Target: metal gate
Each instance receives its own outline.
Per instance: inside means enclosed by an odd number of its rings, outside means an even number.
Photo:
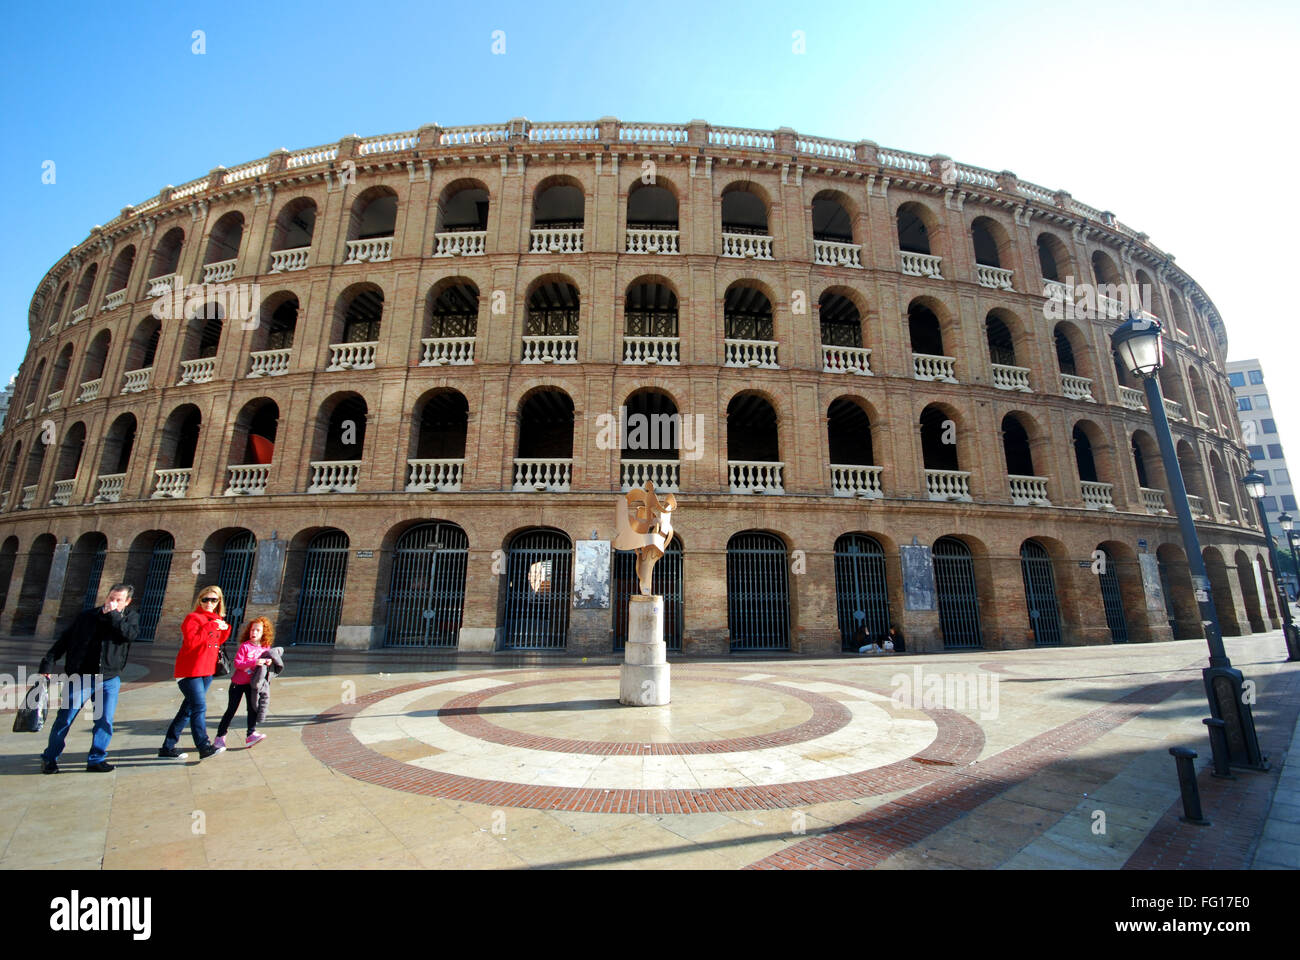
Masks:
[[[395,546],[391,581],[387,604],[387,622],[384,646],[416,646],[457,647],[462,619],[468,551],[468,537],[458,525],[443,523],[427,523],[412,528],[401,535]]]
[[[523,532],[512,540],[508,553],[506,606],[504,624],[504,647],[514,649],[563,649],[566,645],[572,582],[572,545],[564,534],[549,529]]]
[[[835,541],[834,556],[838,622],[841,633],[843,650],[858,650],[854,638],[858,623],[857,612],[863,612],[865,625],[877,642],[887,634],[890,624],[884,551],[877,540],[862,534],[846,534]]]
[[[250,531],[244,530],[228,538],[222,550],[218,573],[218,584],[225,598],[226,620],[231,626],[231,636],[237,638],[239,628],[243,620],[256,551],[256,538]]]
[[[782,540],[774,535],[757,532],[747,532],[733,535],[727,547],[727,578],[728,620],[732,650],[789,649],[789,600],[786,547]]]
[[[139,616],[140,632],[139,639],[146,642],[154,640],[157,626],[162,610],[174,547],[174,538],[169,534],[164,533],[155,540],[148,564],[141,599],[141,608]]]
[[[684,614],[682,591],[683,575],[683,556],[680,539],[674,538],[664,555],[654,566],[652,574],[652,592],[664,597],[664,639],[669,650],[681,650]],[[631,596],[639,594],[639,582],[635,568],[636,555],[634,551],[615,550],[613,559],[614,651],[624,650],[628,631],[629,604]]]
[[[308,545],[304,562],[302,584],[298,599],[297,614],[294,631],[294,643],[330,645],[335,642],[335,635],[341,616],[350,543],[346,534],[338,530],[328,530],[316,535]]]
[[[940,626],[945,648],[977,648],[983,646],[979,612],[979,602],[970,549],[962,541],[944,537],[935,542],[932,553],[940,618]]]
[[[1036,646],[1061,645],[1060,621],[1051,560],[1046,550],[1035,541],[1027,540],[1021,546],[1022,573],[1030,625],[1033,630]]]
[[[107,542],[105,538],[98,546],[91,558],[86,587],[83,597],[81,609],[83,611],[91,609],[97,606],[99,588],[106,556]]]
[[[1103,556],[1103,568],[1099,578],[1104,608],[1113,643],[1127,643],[1129,638],[1120,588],[1112,557],[1105,549],[1099,548]]]

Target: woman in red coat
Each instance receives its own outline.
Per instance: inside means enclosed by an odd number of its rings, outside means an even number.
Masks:
[[[196,607],[182,622],[182,642],[176,658],[174,674],[184,699],[167,732],[159,757],[171,759],[185,759],[187,755],[177,750],[176,745],[188,720],[200,759],[205,759],[225,750],[213,745],[206,731],[206,692],[214,677],[219,647],[230,637],[230,625],[224,620],[225,612],[224,597],[219,586],[207,586],[198,591]]]

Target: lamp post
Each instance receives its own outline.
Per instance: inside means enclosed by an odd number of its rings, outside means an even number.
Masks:
[[[1291,601],[1287,599],[1287,591],[1278,575],[1278,552],[1273,543],[1273,532],[1269,528],[1269,516],[1264,509],[1264,494],[1269,491],[1263,474],[1255,470],[1242,477],[1242,484],[1251,500],[1255,501],[1255,508],[1260,516],[1260,523],[1264,524],[1264,539],[1269,541],[1269,562],[1273,567],[1273,591],[1282,607],[1282,635],[1287,640],[1287,662],[1294,662],[1300,659],[1300,655],[1296,651],[1296,626],[1291,621]],[[1287,521],[1282,528],[1284,532],[1291,524],[1291,518],[1285,514],[1278,514],[1278,523],[1282,523],[1282,518],[1286,515]],[[1295,560],[1295,553],[1292,549],[1291,560]]]
[[[1293,570],[1300,583],[1300,561],[1297,561],[1295,546],[1295,535],[1293,531],[1294,518],[1286,513],[1281,513],[1278,518],[1279,524],[1287,537],[1289,550],[1293,564]],[[1300,596],[1300,584],[1296,588]]]
[[[1268,762],[1260,750],[1250,703],[1255,698],[1245,690],[1243,674],[1232,666],[1225,650],[1212,594],[1157,377],[1163,362],[1162,326],[1158,320],[1137,317],[1132,314],[1111,335],[1112,347],[1118,359],[1132,375],[1142,380],[1188,562],[1190,576],[1209,650],[1209,666],[1202,671],[1211,717],[1224,721],[1229,763],[1235,766],[1259,770],[1268,770]]]

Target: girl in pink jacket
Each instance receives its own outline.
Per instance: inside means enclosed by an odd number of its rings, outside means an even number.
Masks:
[[[242,638],[234,660],[234,669],[231,679],[227,708],[219,724],[218,733],[214,746],[225,749],[225,736],[237,710],[241,699],[246,700],[247,724],[246,746],[251,747],[265,738],[264,734],[256,732],[255,690],[251,683],[251,674],[259,664],[270,665],[272,661],[266,652],[273,642],[274,628],[267,618],[257,617],[245,625]]]

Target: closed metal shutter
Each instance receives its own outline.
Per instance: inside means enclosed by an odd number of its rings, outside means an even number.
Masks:
[[[443,523],[429,523],[414,527],[402,534],[396,543],[387,606],[387,622],[384,646],[457,647],[462,619],[468,552],[468,537],[458,525]]]
[[[733,536],[728,544],[727,570],[728,621],[732,650],[789,650],[790,623],[787,554],[784,542],[776,536],[760,532],[744,532]]]

